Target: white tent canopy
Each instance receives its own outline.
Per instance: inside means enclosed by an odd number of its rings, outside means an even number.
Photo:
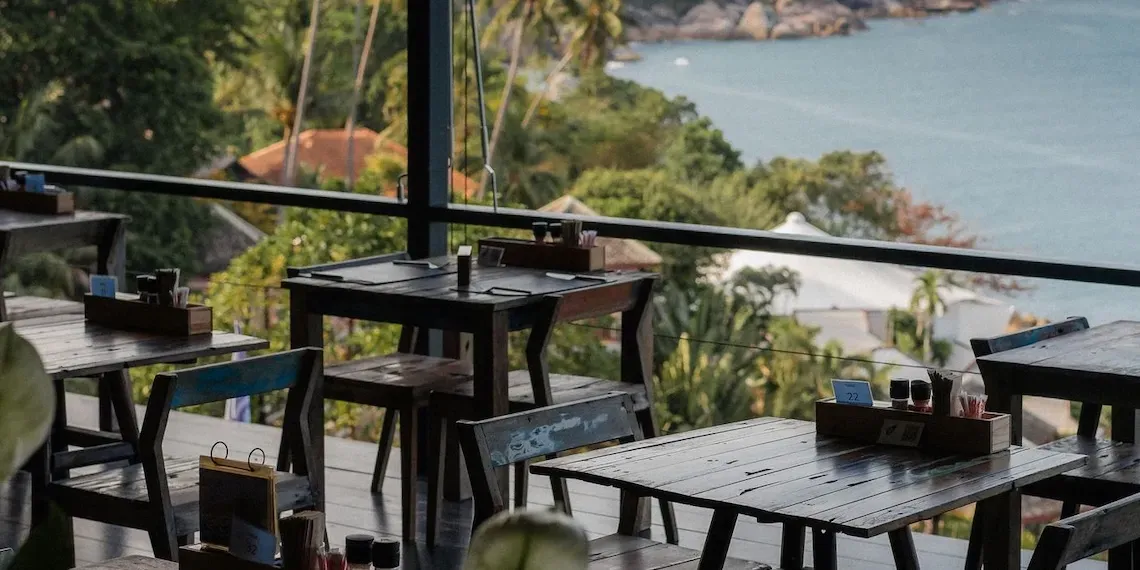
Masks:
[[[808,321],[821,321],[821,340],[851,338],[850,319],[838,319],[845,322],[844,330],[828,331],[827,322],[835,323],[837,319],[824,319],[817,313],[835,311],[848,314],[852,311],[862,311],[869,315],[866,332],[881,337],[882,332],[872,326],[876,316],[893,308],[907,309],[922,271],[898,265],[842,259],[745,250],[738,250],[730,253],[723,278],[727,279],[746,268],[788,268],[797,274],[799,285],[797,293],[784,293],[775,298],[772,309],[775,314],[794,316],[816,312]],[[1010,304],[982,296],[969,289],[956,286],[943,286],[940,291],[947,308],[935,321],[935,336],[967,346],[970,338],[1000,334],[1005,331],[1014,309]],[[800,212],[788,214],[785,222],[770,230],[777,233],[813,236],[828,236],[826,232],[810,224]],[[864,337],[860,343],[859,349],[867,349]],[[853,352],[857,347],[846,347]]]

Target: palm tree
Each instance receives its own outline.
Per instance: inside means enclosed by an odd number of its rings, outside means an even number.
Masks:
[[[910,301],[910,309],[917,319],[917,331],[921,340],[923,360],[930,361],[934,355],[933,342],[934,322],[937,317],[941,315],[946,308],[946,304],[941,295],[941,288],[951,282],[946,273],[936,270],[928,270],[916,278],[916,286]]]
[[[375,34],[380,8],[380,0],[374,0],[364,43],[359,53],[349,112],[346,122],[347,150],[347,171],[346,186],[348,190],[352,190],[355,176],[354,167],[354,134],[358,103],[363,86],[365,73]],[[358,3],[358,15],[360,5]]]
[[[579,69],[583,70],[597,67],[608,59],[609,50],[621,41],[622,23],[620,16],[621,0],[567,0],[564,4],[564,15],[560,18],[571,31],[561,58],[546,78],[543,91],[536,97],[527,110],[521,123],[524,128],[528,125],[542,102],[548,98],[553,91],[554,80],[568,65],[577,56],[579,60]]]
[[[668,289],[655,303],[657,339],[655,373],[656,404],[665,430],[670,431],[715,425],[753,417],[751,385],[756,376],[755,363],[765,342],[767,312],[747,299],[723,288],[697,284],[687,289]]]
[[[502,36],[508,29],[511,34],[511,44],[506,82],[503,88],[489,141],[486,160],[488,164],[493,164],[493,158],[496,147],[501,137],[512,93],[520,67],[524,34],[528,31],[546,31],[549,37],[557,38],[558,24],[555,16],[559,8],[558,3],[551,0],[506,0],[498,8],[490,22],[483,38],[484,47]],[[476,197],[482,198],[490,176],[485,171]]]
[[[292,185],[296,174],[298,135],[304,119],[304,111],[313,59],[315,52],[319,22],[321,0],[313,0],[308,33],[308,43],[301,73],[301,81],[296,101],[292,127],[286,151],[282,184],[288,186]],[[280,209],[283,216],[284,209]]]
[[[104,155],[104,148],[97,138],[91,135],[82,135],[66,140],[58,140],[57,130],[59,125],[52,115],[52,106],[64,90],[59,84],[53,83],[31,93],[21,101],[14,114],[8,121],[0,122],[0,158],[19,161],[40,160],[64,166],[98,166]],[[50,149],[50,154],[45,154],[44,149]]]

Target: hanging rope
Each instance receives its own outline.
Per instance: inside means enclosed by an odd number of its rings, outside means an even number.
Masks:
[[[481,139],[481,149],[484,169],[490,178],[492,193],[493,209],[497,214],[498,200],[498,191],[496,174],[489,161],[489,140],[486,115],[485,92],[484,88],[482,60],[475,9],[475,0],[467,0],[468,18],[470,23],[471,39],[474,54],[474,62],[476,69],[476,75],[477,93],[480,119]]]

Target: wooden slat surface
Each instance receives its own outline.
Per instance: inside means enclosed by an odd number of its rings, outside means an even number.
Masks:
[[[120,558],[93,565],[82,567],[76,570],[178,570],[178,564],[170,561],[155,559],[151,557],[135,555]]]
[[[399,535],[401,526],[399,460],[396,456],[390,462],[382,496],[368,492],[376,443],[328,437],[326,464],[329,534],[332,544],[341,546],[345,535],[362,532],[378,536]],[[231,456],[241,455],[258,446],[268,450],[272,464],[279,430],[268,426],[241,424],[198,415],[174,412],[164,446],[168,454],[191,457],[209,453],[210,443],[223,438],[231,445]],[[432,552],[422,542],[413,547],[404,544],[403,569],[460,570],[464,548],[469,537],[470,503],[444,503],[441,544]],[[147,533],[75,519],[77,555],[84,565],[108,559],[133,554],[150,555]],[[573,480],[569,482],[576,520],[582,523],[592,539],[610,534],[617,528],[618,490]],[[734,534],[730,556],[771,563],[779,560],[780,527],[741,517]],[[30,513],[24,476],[8,485],[0,485],[0,545],[16,545],[26,533]],[[839,535],[839,568],[885,570],[894,568],[886,538],[862,539]],[[961,570],[966,549],[964,540],[918,534],[915,540],[923,570]],[[699,551],[710,522],[711,510],[676,504],[682,546]],[[86,426],[96,426],[94,398],[68,395],[69,421]],[[529,497],[533,508],[547,508],[554,504],[547,479],[532,476]],[[1104,570],[1104,562],[1086,560],[1069,566],[1070,570]],[[806,565],[811,566],[811,538],[809,532]],[[654,538],[662,538],[662,526],[653,524]],[[1023,551],[1022,567],[1029,562],[1028,551]],[[756,422],[772,421],[766,417]]]
[[[1095,374],[1106,374],[1140,376],[1140,322],[1127,320],[1118,320],[1113,323],[1090,328],[1086,331],[1078,331],[1016,349],[1004,351],[980,358],[988,363],[1078,370]]]
[[[556,475],[633,490],[705,508],[729,508],[746,515],[779,521],[793,521],[863,537],[875,536],[1082,465],[1086,457],[1046,450],[1018,448],[980,457],[951,456],[912,449],[864,444],[816,435],[812,422],[771,419],[724,426],[683,434],[590,452],[535,464],[531,471],[546,475]]]
[[[82,315],[84,311],[83,303],[68,300],[22,295],[18,296],[6,297],[5,302],[7,308],[9,320],[19,320],[60,315]]]
[[[269,344],[262,339],[233,333],[215,331],[211,334],[186,337],[173,337],[143,332],[118,330],[86,322],[80,314],[71,318],[55,317],[22,320],[15,323],[16,329],[35,346],[44,362],[48,374],[57,379],[94,374],[153,363],[179,361],[233,352],[266,348]]]
[[[497,310],[529,304],[547,294],[569,292],[637,282],[655,274],[636,272],[618,272],[598,273],[608,279],[606,283],[590,280],[562,280],[546,276],[547,270],[512,267],[482,267],[473,264],[471,276],[471,292],[458,292],[454,258],[432,258],[437,263],[451,262],[449,266],[439,270],[422,269],[389,263],[383,263],[329,271],[347,280],[338,281],[308,276],[301,276],[285,279],[282,283],[285,288],[313,291],[366,293],[380,297],[402,297],[416,301],[431,300],[441,304],[451,303],[492,307]],[[496,295],[481,293],[493,287],[509,288],[529,292],[529,296]]]

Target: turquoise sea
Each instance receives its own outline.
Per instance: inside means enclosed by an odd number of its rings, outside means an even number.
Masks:
[[[849,37],[775,42],[687,42],[635,46],[645,59],[610,72],[692,100],[750,160],[781,155],[813,158],[833,149],[879,150],[887,157],[897,179],[919,198],[944,204],[983,238],[982,248],[1066,258],[1140,265],[1140,0],[1032,0],[998,2],[978,12],[919,20],[874,20],[867,31]],[[1121,318],[1140,318],[1140,289],[1045,281],[1029,281],[1036,289],[1013,300],[1019,308],[1054,318],[1081,313],[1095,323]],[[689,66],[675,66],[676,58],[687,58]]]

